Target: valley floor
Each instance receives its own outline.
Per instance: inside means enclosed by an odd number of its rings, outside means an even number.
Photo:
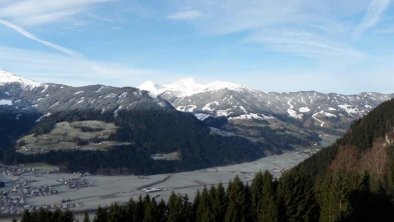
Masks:
[[[99,206],[107,206],[112,203],[117,202],[121,204],[126,202],[131,198],[136,198],[147,193],[158,199],[167,199],[172,191],[183,194],[187,194],[189,198],[193,198],[197,190],[207,186],[215,185],[221,182],[225,184],[237,175],[245,182],[251,181],[256,172],[268,170],[276,177],[280,176],[282,171],[291,168],[310,156],[310,153],[299,151],[292,151],[279,155],[270,156],[251,162],[226,166],[205,169],[196,171],[145,176],[108,176],[92,175],[68,174],[56,172],[50,172],[44,167],[36,167],[34,173],[22,173],[21,176],[1,175],[1,180],[9,180],[5,188],[1,188],[0,192],[18,192],[18,189],[27,189],[20,187],[38,188],[46,190],[36,195],[32,195],[23,197],[23,204],[19,207],[31,209],[43,206],[49,208],[59,207],[62,208],[68,207],[74,211],[94,210]],[[30,170],[35,166],[18,166]],[[5,217],[3,221],[8,221]]]

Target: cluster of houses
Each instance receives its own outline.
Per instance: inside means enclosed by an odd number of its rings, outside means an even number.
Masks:
[[[77,177],[69,178],[65,178],[58,180],[59,184],[51,184],[53,185],[46,184],[32,185],[34,181],[27,179],[31,176],[41,176],[44,174],[49,174],[57,172],[57,170],[40,170],[26,167],[23,165],[16,166],[0,165],[0,174],[3,179],[5,179],[5,187],[0,188],[0,215],[10,215],[21,214],[26,210],[30,210],[30,211],[42,208],[45,209],[67,209],[79,207],[82,204],[69,200],[63,200],[58,203],[49,205],[47,204],[36,206],[30,205],[28,199],[31,198],[55,195],[59,193],[59,186],[65,186],[71,189],[77,189],[92,186],[92,182],[83,177],[88,176],[90,174],[75,173]]]
[[[73,189],[78,189],[92,186],[93,184],[88,180],[82,177],[77,177],[79,178],[65,178],[58,180],[57,181],[67,186],[68,188]]]
[[[49,185],[33,186],[28,186],[28,182],[24,181],[13,186],[12,189],[0,192],[1,197],[0,198],[0,214],[15,214],[22,213],[26,209],[30,210],[33,208],[26,203],[26,199],[36,197],[53,195],[59,192]]]

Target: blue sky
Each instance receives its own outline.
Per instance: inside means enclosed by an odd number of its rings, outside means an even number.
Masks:
[[[74,85],[101,84],[120,86],[136,86],[149,79],[159,83],[167,83],[183,78],[192,77],[203,82],[218,80],[239,83],[261,90],[283,92],[305,90],[315,90],[325,92],[355,93],[363,91],[394,92],[394,4],[388,0],[183,0],[0,0],[0,67],[25,77],[45,82],[55,82]]]

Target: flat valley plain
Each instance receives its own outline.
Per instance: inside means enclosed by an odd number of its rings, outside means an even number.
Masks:
[[[198,189],[202,189],[205,186],[209,187],[217,184],[221,182],[225,185],[237,175],[245,182],[250,182],[257,172],[267,170],[271,172],[275,177],[279,177],[284,170],[290,169],[310,156],[311,154],[307,152],[297,151],[290,151],[280,155],[275,155],[262,158],[252,162],[211,168],[201,170],[168,174],[163,174],[144,176],[122,175],[116,176],[88,175],[82,176],[78,173],[47,173],[55,167],[48,166],[32,165],[18,166],[22,168],[34,168],[36,173],[28,173],[17,176],[13,176],[1,175],[1,180],[8,181],[5,187],[0,189],[0,191],[8,191],[21,181],[25,181],[25,186],[30,187],[46,186],[50,185],[57,193],[44,196],[28,197],[25,200],[25,207],[30,209],[42,207],[53,208],[54,206],[71,205],[70,210],[81,213],[86,210],[93,210],[100,206],[104,207],[116,202],[120,204],[126,203],[131,198],[137,199],[140,195],[145,196],[147,193],[154,198],[167,200],[172,192],[183,194],[187,194],[190,199],[193,199]],[[70,188],[64,181],[78,178],[90,184],[85,187]],[[8,221],[11,217],[3,217],[0,221]]]

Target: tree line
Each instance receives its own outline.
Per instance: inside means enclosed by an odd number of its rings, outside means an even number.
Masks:
[[[321,182],[319,187],[315,187],[313,181],[304,175],[297,173],[285,173],[278,181],[268,172],[259,172],[255,176],[250,185],[241,181],[239,177],[235,177],[227,186],[220,184],[210,187],[205,187],[196,194],[194,200],[190,200],[186,195],[172,193],[167,202],[153,198],[148,195],[135,200],[131,199],[126,205],[114,204],[107,208],[99,207],[94,215],[89,216],[86,212],[82,221],[103,222],[210,222],[280,222],[303,221],[392,221],[394,209],[389,195],[382,192],[374,192],[370,189],[371,185],[368,174],[356,175],[330,174]],[[68,211],[63,212],[59,211],[38,210],[32,212],[26,211],[20,221],[25,222],[40,222],[75,221],[75,217]]]

